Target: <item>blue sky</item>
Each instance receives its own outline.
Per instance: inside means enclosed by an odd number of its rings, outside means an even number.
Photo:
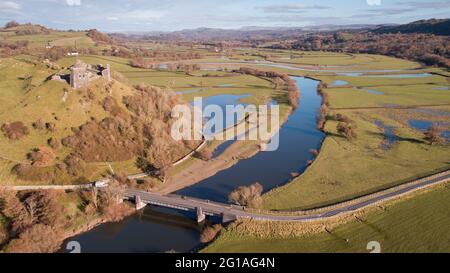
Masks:
[[[296,27],[327,24],[352,24],[405,23],[420,19],[435,18],[447,18],[450,13],[450,0],[295,0],[127,0],[0,0],[0,25],[12,20],[42,24],[50,27],[64,29],[82,29],[97,28],[104,31],[167,31],[201,27],[226,28],[237,28],[245,26]]]

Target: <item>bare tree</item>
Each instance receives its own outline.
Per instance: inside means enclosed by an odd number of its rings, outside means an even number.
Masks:
[[[262,204],[262,200],[261,196],[263,189],[262,185],[258,183],[255,183],[249,186],[242,186],[237,188],[237,189],[230,193],[229,198],[230,202],[234,203],[235,204],[252,208],[257,208],[261,206]]]
[[[340,122],[339,122],[337,126],[337,132],[348,139],[356,138],[357,136],[356,132],[354,130],[354,125],[350,123]]]
[[[442,135],[441,137],[443,130],[438,125],[434,124],[432,126],[427,129],[424,133],[425,139],[426,140],[432,145],[439,143],[441,143],[443,140]]]

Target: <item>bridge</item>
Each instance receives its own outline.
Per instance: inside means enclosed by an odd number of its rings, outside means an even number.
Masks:
[[[427,177],[405,184],[391,188],[369,195],[358,198],[350,201],[327,207],[314,211],[300,211],[288,213],[278,212],[267,212],[267,213],[249,210],[243,207],[230,204],[221,203],[189,197],[172,194],[166,195],[134,189],[126,189],[124,198],[135,201],[138,210],[149,204],[178,210],[196,212],[198,222],[202,222],[206,216],[217,216],[222,217],[222,222],[226,223],[239,219],[248,219],[278,221],[303,222],[307,222],[335,217],[358,211],[373,205],[409,194],[422,189],[436,185],[446,183],[450,181],[450,170],[442,173]]]

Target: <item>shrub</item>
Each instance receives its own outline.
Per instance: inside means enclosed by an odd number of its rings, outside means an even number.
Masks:
[[[442,135],[441,137],[443,130],[437,125],[433,124],[432,126],[427,129],[424,133],[424,139],[428,141],[430,145],[435,145],[433,144],[441,143],[443,140]]]
[[[7,123],[2,125],[1,129],[5,135],[7,137],[12,140],[18,140],[25,136],[29,134],[29,131],[27,127],[20,121],[15,121],[17,122]]]
[[[222,228],[222,225],[218,224],[214,225],[205,227],[202,232],[200,236],[200,241],[203,243],[209,243],[213,241],[217,236],[220,232]]]
[[[42,119],[38,119],[37,121],[32,123],[32,127],[37,130],[43,130],[45,127],[45,123]]]
[[[45,147],[40,147],[36,149],[35,149],[27,155],[29,160],[32,161],[32,165],[35,166],[39,167],[46,166],[50,165],[55,159],[56,157],[54,153],[51,148]]]
[[[52,149],[56,150],[60,148],[61,146],[61,145],[60,141],[53,137],[52,136],[49,140],[48,138],[48,144]]]
[[[55,177],[55,173],[53,169],[51,168],[45,168],[37,167],[26,164],[17,164],[12,168],[11,173],[17,175],[17,176],[20,180],[29,181],[52,181]]]
[[[337,132],[341,135],[347,138],[347,139],[356,138],[357,136],[355,131],[353,125],[349,123],[339,122],[337,126]]]
[[[86,167],[86,163],[78,156],[74,154],[70,154],[65,158],[64,162],[66,165],[66,169],[69,175],[78,176],[82,175]]]
[[[19,23],[13,20],[5,24],[4,28],[6,29],[16,27],[20,25]]]
[[[262,185],[258,183],[256,183],[249,186],[242,186],[237,188],[237,189],[230,193],[229,198],[230,202],[231,202],[238,205],[245,206],[251,208],[259,208],[262,204],[262,200],[261,196],[263,189]]]

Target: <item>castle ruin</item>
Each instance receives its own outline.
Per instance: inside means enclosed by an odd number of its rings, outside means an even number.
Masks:
[[[70,74],[70,84],[72,88],[76,89],[88,86],[90,82],[100,77],[104,77],[107,81],[111,81],[110,72],[110,67],[108,63],[105,68],[101,64],[93,65],[87,64],[80,60],[77,60],[75,64],[70,68],[71,73]]]
[[[108,63],[105,68],[103,65],[99,64],[93,65],[87,64],[80,60],[77,60],[74,65],[70,67],[70,75],[54,75],[51,80],[59,80],[68,79],[69,84],[72,88],[77,89],[88,86],[90,82],[101,77],[105,78],[109,82],[111,79],[110,66]]]

